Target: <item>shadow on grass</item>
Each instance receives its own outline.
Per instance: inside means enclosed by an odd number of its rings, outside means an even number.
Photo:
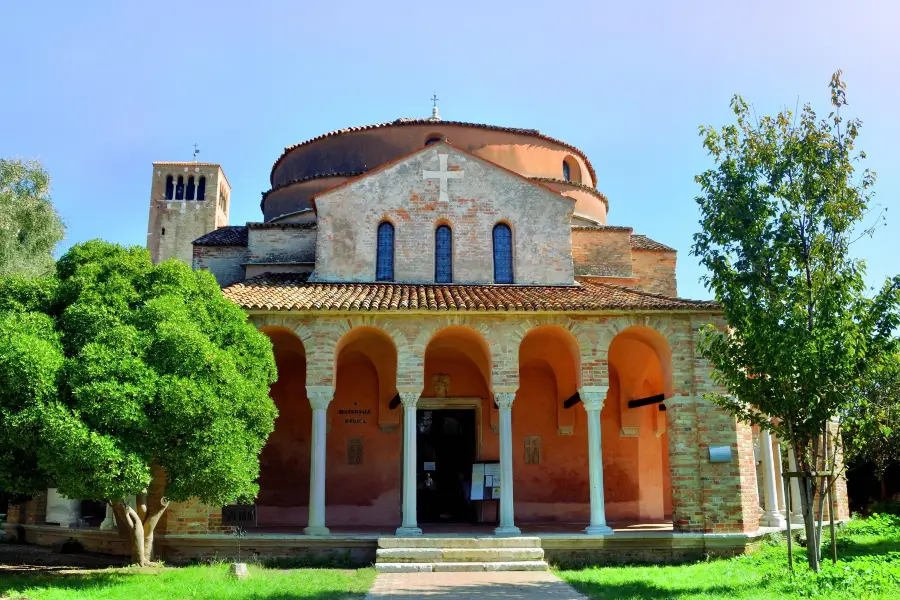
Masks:
[[[642,600],[668,598],[711,596],[725,598],[730,598],[756,589],[762,595],[767,586],[755,584],[724,584],[683,587],[662,587],[647,581],[635,581],[610,583],[591,581],[570,581],[570,585],[578,591],[594,600],[609,600],[625,598],[632,600]]]

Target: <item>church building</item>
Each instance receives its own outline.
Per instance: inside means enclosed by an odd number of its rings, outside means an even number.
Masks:
[[[376,539],[471,533],[488,536],[537,536],[547,557],[663,560],[742,551],[784,524],[787,512],[800,510],[788,505],[781,480],[780,443],[702,398],[716,388],[709,363],[696,352],[699,331],[709,323],[722,327],[722,312],[714,302],[683,299],[677,293],[676,250],[624,224],[609,224],[617,199],[607,199],[590,159],[578,148],[534,130],[443,120],[435,107],[431,117],[341,129],[286,148],[274,162],[259,221],[230,226],[231,188],[220,165],[195,162],[153,163],[148,243],[154,262],[177,258],[213,274],[225,292],[273,342],[279,377],[270,391],[280,413],[261,457],[260,494],[251,508],[246,545],[265,555],[285,549],[341,548],[374,555]],[[181,557],[221,554],[235,510],[191,503],[170,505],[156,539],[162,556]],[[833,508],[838,518],[847,518],[846,492],[840,485]]]

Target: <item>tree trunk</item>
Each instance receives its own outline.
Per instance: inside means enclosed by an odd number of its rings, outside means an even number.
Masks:
[[[881,491],[880,492],[880,500],[884,501],[888,500],[887,483],[885,472],[882,472],[879,478],[880,482]]]
[[[149,488],[137,496],[137,507],[133,508],[127,505],[124,499],[111,503],[120,535],[131,545],[131,563],[137,566],[150,566],[153,555],[153,548],[154,532],[159,520],[168,506],[168,502],[163,496],[166,481],[164,472],[155,465],[152,465],[153,477]]]
[[[807,540],[807,556],[809,567],[814,573],[819,571],[819,558],[813,504],[815,486],[814,479],[808,476],[799,478],[801,508],[804,515],[804,524]],[[810,472],[809,464],[800,453],[799,444],[794,443],[792,446],[798,471]]]

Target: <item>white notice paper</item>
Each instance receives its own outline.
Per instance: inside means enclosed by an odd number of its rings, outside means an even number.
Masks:
[[[473,464],[471,487],[471,500],[484,500],[484,482],[485,478],[484,473],[484,464]]]

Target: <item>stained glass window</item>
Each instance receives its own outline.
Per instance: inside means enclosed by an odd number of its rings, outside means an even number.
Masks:
[[[513,270],[512,249],[511,230],[509,226],[503,223],[495,225],[493,232],[494,283],[513,283]]]
[[[571,173],[569,164],[566,162],[564,160],[562,164],[563,168],[563,177],[565,181],[571,181]]]
[[[393,281],[394,277],[394,226],[389,222],[383,222],[378,226],[377,235],[376,279],[378,281]]]
[[[436,229],[435,236],[435,283],[452,283],[452,232],[449,226],[445,225],[441,225]]]

